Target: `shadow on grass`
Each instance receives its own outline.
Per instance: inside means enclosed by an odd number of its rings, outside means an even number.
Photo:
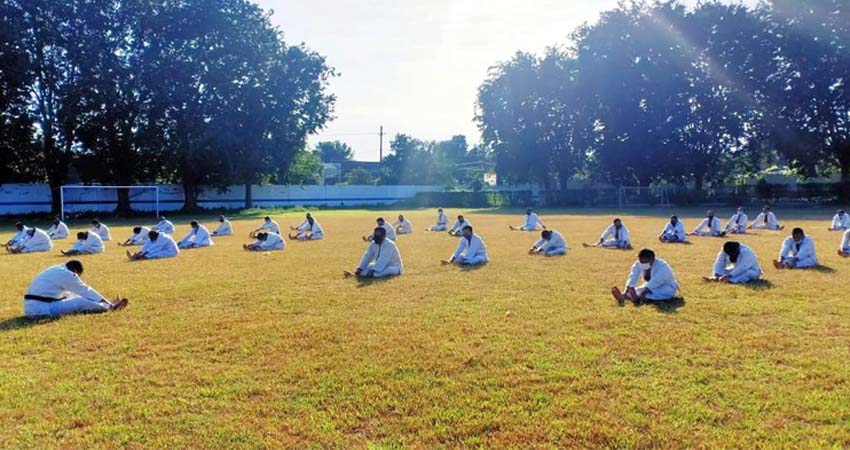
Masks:
[[[759,280],[744,284],[742,284],[743,287],[751,290],[758,291],[770,290],[775,286],[771,281],[764,279],[759,279]]]
[[[830,274],[836,273],[835,269],[831,267],[822,265],[818,265],[811,269],[811,270],[819,273]]]
[[[390,276],[392,277],[376,278],[357,278],[357,288],[364,288],[369,287],[375,284],[381,284],[392,280],[398,276]]]
[[[664,301],[647,301],[636,307],[646,307],[648,306],[653,307],[659,312],[667,314],[676,314],[680,308],[686,306],[686,302],[684,298],[680,297],[677,297],[670,300]]]
[[[661,244],[674,245],[683,245],[688,246],[693,245],[693,242],[689,241],[678,241],[674,242],[668,241],[660,241]]]
[[[44,324],[52,322],[58,319],[45,318],[41,319],[32,319],[25,316],[19,316],[21,317],[10,318],[0,322],[0,332],[14,331],[15,330],[30,328],[30,327]]]

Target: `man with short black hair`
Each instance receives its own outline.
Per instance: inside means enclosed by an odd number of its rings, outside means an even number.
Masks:
[[[284,250],[286,245],[286,243],[282,236],[275,233],[265,232],[261,232],[256,235],[256,240],[250,244],[243,244],[243,249],[247,251],[261,251]]]
[[[465,225],[462,230],[462,234],[457,247],[450,259],[441,261],[442,265],[455,264],[463,266],[472,266],[485,264],[489,261],[486,246],[482,238],[473,232],[473,227],[470,225]]]
[[[527,208],[524,218],[524,224],[518,227],[510,226],[508,227],[513,231],[525,231],[532,232],[537,230],[538,228],[547,229],[546,225],[543,222],[536,213],[533,212],[532,208]]]
[[[397,237],[395,228],[390,224],[385,221],[383,217],[379,217],[376,221],[377,227],[385,229],[386,233],[386,238],[390,240],[395,241]],[[363,236],[362,239],[367,242],[373,240],[375,234],[371,234],[368,236]]]
[[[684,224],[679,220],[677,216],[673,215],[659,236],[659,241],[665,243],[686,243],[687,237]]]
[[[173,234],[175,230],[174,224],[170,221],[163,215],[160,218],[159,222],[150,229],[156,231],[162,234],[162,233],[169,234]]]
[[[67,225],[58,217],[56,217],[47,232],[51,240],[61,240],[66,239],[70,236],[70,231]]]
[[[176,257],[180,252],[178,246],[170,235],[165,233],[160,233],[151,229],[148,236],[150,240],[144,244],[139,252],[133,253],[129,250],[126,252],[127,256],[131,261],[142,260],[159,259]]]
[[[732,234],[746,234],[747,224],[749,219],[743,207],[739,207],[736,213],[731,217],[727,223],[726,228],[726,232]]]
[[[758,262],[758,259],[754,252],[747,246],[738,242],[730,241],[724,244],[715,261],[713,271],[713,276],[709,277],[702,277],[705,282],[716,282],[738,284],[744,284],[759,280],[762,274],[762,270]]]
[[[15,247],[19,247],[28,237],[28,233],[29,229],[24,223],[19,221],[15,225],[17,232],[12,237],[5,245],[6,251],[11,251],[11,248]]]
[[[135,246],[139,246],[143,245],[149,241],[149,234],[151,230],[145,226],[137,226],[133,228],[133,235],[122,243],[117,244],[123,247]]]
[[[387,238],[385,228],[379,226],[374,229],[373,233],[373,237],[364,254],[358,266],[354,272],[344,271],[344,278],[354,277],[361,278],[384,278],[401,275],[403,272],[403,263],[397,246],[394,241]]]
[[[844,231],[850,229],[850,216],[843,210],[838,210],[836,214],[833,219],[831,227],[828,229],[831,231]]]
[[[186,236],[177,244],[180,249],[187,249],[204,247],[208,247],[214,245],[209,232],[207,228],[193,220],[190,224],[190,230]]]
[[[793,228],[791,236],[785,239],[778,259],[773,261],[775,268],[780,269],[799,269],[812,268],[818,265],[816,254],[814,241],[811,237],[807,236],[802,228]]]
[[[23,304],[24,314],[30,318],[57,318],[68,314],[87,313],[101,313],[109,311],[117,311],[126,307],[129,302],[126,298],[109,302],[103,296],[83,282],[80,277],[83,273],[83,266],[81,262],[73,260],[64,264],[53,266],[45,270],[35,277],[27,289]]]
[[[46,252],[52,249],[53,245],[49,235],[43,230],[36,228],[31,228],[26,231],[25,239],[18,244],[19,245],[7,247],[9,252],[15,254],[27,253]]]
[[[464,227],[472,225],[463,215],[458,215],[457,220],[449,230],[448,233],[453,236],[462,236]]]
[[[776,216],[768,206],[764,206],[762,213],[758,215],[756,219],[750,224],[749,229],[783,230],[785,226],[781,226]]]
[[[438,212],[437,223],[429,227],[427,231],[432,231],[436,232],[447,231],[448,227],[448,217],[444,213],[444,209],[440,208],[436,211]]]
[[[623,249],[631,249],[630,234],[628,229],[622,222],[621,218],[615,218],[610,226],[602,234],[598,243],[593,245],[585,243],[582,245],[587,248],[592,247],[610,248]]]
[[[288,237],[292,240],[306,241],[311,240],[319,240],[323,239],[323,229],[317,220],[308,212],[304,221],[296,227],[289,227],[292,230],[297,232],[294,236],[291,232]]]
[[[722,227],[720,220],[715,215],[714,210],[708,210],[705,218],[696,228],[691,234],[693,236],[708,237],[706,236],[715,237],[725,237],[726,233]]]
[[[541,237],[529,250],[529,254],[534,255],[541,254],[548,257],[566,255],[568,250],[566,240],[560,232],[553,230],[543,230],[541,233]]]
[[[98,234],[104,242],[111,240],[111,234],[109,228],[105,224],[101,223],[98,219],[94,219],[91,223],[92,223],[92,227],[90,231],[92,231]]]
[[[251,232],[250,237],[255,237],[261,232],[273,233],[279,235],[281,232],[280,225],[269,216],[266,216],[262,225],[257,229]]]
[[[413,233],[413,229],[412,224],[407,218],[400,214],[397,222],[393,224],[396,234],[409,234]]]
[[[224,215],[220,215],[219,220],[220,224],[216,230],[212,232],[212,236],[229,236],[233,234],[232,224]]]
[[[639,304],[645,301],[668,301],[673,299],[680,288],[672,269],[668,263],[662,259],[656,257],[655,252],[650,249],[642,249],[638,255],[638,259],[632,266],[630,275],[626,282],[624,294],[617,286],[612,288],[612,295],[621,307],[627,300]]]
[[[105,248],[103,241],[96,233],[86,231],[77,233],[77,241],[68,251],[61,251],[62,255],[67,256],[72,256],[86,254],[95,254],[104,252]]]

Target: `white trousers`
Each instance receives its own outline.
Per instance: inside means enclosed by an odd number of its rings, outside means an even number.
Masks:
[[[625,248],[629,246],[631,244],[627,241],[608,240],[601,243],[601,247],[610,248]]]
[[[778,227],[767,224],[761,223],[754,225],[753,224],[752,228],[755,229],[777,230],[780,228]]]
[[[812,268],[817,266],[817,261],[813,257],[808,257],[803,259],[799,260],[794,263],[792,258],[782,258],[781,262],[786,263],[792,263],[792,267],[801,269],[806,268]]]
[[[384,270],[380,271],[375,271],[373,274],[374,278],[383,278],[401,275],[401,267],[397,266],[387,266]],[[371,270],[372,268],[370,265],[370,269],[366,270]]]
[[[80,297],[76,296],[55,302],[44,302],[32,300],[24,300],[24,314],[29,318],[46,317],[57,318],[66,315],[84,313],[102,313],[109,310],[109,305],[103,302],[97,301],[93,301]]]
[[[753,268],[744,273],[730,278],[729,281],[734,284],[745,284],[754,281],[759,280],[761,275],[761,270]],[[727,271],[724,275],[728,274],[732,271]]]
[[[567,247],[560,247],[558,248],[554,248],[548,249],[544,251],[545,256],[553,256],[566,255],[567,251]]]
[[[299,235],[297,239],[302,241],[311,240],[322,240],[323,238],[323,234],[319,233],[314,233],[316,234],[309,235],[309,236],[305,234]]]
[[[656,301],[664,301],[673,299],[677,293],[677,289],[672,285],[662,285],[654,290],[647,294],[646,299]],[[647,289],[645,286],[646,285],[636,288],[637,295],[642,295]]]
[[[466,265],[479,265],[484,264],[488,262],[488,257],[480,255],[473,257],[461,256],[456,260],[457,264]]]
[[[448,229],[446,225],[435,225],[431,227],[430,226],[430,231],[440,232],[441,231],[447,231],[447,229]]]

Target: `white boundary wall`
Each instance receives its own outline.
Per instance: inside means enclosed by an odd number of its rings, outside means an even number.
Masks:
[[[325,206],[330,207],[387,205],[412,198],[419,192],[441,192],[445,189],[440,186],[338,186],[292,186],[271,185],[253,187],[254,208],[265,208],[301,206]],[[50,212],[51,198],[49,186],[42,184],[2,184],[0,188],[0,215],[7,215]],[[115,209],[117,201],[117,191],[113,189],[66,189],[65,194],[66,213],[91,212],[109,212]],[[244,186],[232,186],[223,192],[213,188],[204,189],[199,197],[199,207],[209,209],[240,209],[244,207]],[[177,185],[159,185],[160,207],[161,211],[175,211],[184,207],[182,186]],[[155,207],[155,191],[150,189],[131,189],[130,194],[132,209],[139,211],[153,211]]]

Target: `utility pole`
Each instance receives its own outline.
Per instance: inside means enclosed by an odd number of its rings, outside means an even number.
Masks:
[[[383,138],[384,134],[383,127],[382,125],[380,126],[379,137],[380,141],[379,146],[379,163],[382,162],[383,158]]]

